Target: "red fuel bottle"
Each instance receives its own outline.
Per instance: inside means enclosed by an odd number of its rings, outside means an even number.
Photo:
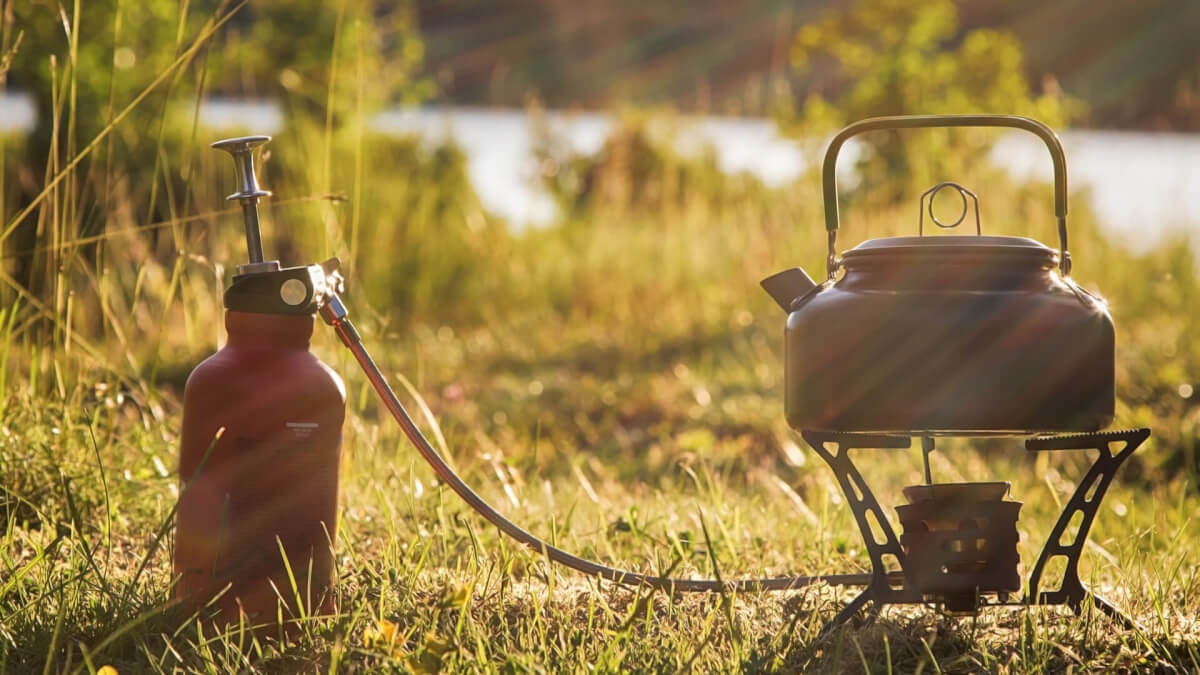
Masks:
[[[330,285],[337,286],[336,263],[281,269],[276,261],[263,262],[257,220],[257,199],[271,194],[257,187],[251,151],[270,137],[250,137],[218,142],[213,146],[230,151],[237,160],[242,189],[228,198],[243,201],[251,263],[240,266],[224,296],[227,343],[192,372],[185,387],[179,476],[181,484],[174,554],[175,594],[191,611],[209,605],[219,621],[236,621],[241,611],[252,621],[274,621],[278,602],[287,606],[284,617],[332,610],[340,450],[346,398],[341,378],[309,351],[315,312]]]

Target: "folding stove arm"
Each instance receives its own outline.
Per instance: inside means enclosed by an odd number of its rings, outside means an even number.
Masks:
[[[801,433],[805,440],[832,469],[860,529],[873,569],[869,591],[880,598],[892,595],[888,580],[884,556],[894,556],[910,589],[916,586],[914,577],[907,567],[905,554],[888,518],[868,485],[849,457],[849,451],[858,448],[885,449],[908,449],[911,445],[911,438],[904,436],[895,436],[809,431]]]
[[[1138,627],[1136,623],[1104,598],[1094,593],[1083,584],[1078,575],[1079,559],[1100,505],[1117,470],[1150,435],[1148,427],[1130,430],[1077,434],[1028,439],[1026,449],[1032,452],[1096,449],[1099,455],[1078,485],[1051,532],[1030,575],[1026,604],[1067,604],[1077,613],[1081,611],[1083,602],[1089,598],[1100,609],[1129,628]],[[1057,590],[1040,591],[1039,586],[1047,564],[1055,557],[1065,557],[1066,565],[1062,582]],[[1070,525],[1076,514],[1083,514],[1078,528],[1071,537]],[[1114,444],[1119,446],[1114,453]]]

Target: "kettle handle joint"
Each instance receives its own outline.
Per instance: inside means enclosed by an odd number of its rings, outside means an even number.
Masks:
[[[1007,127],[1027,131],[1041,138],[1047,147],[1053,163],[1055,212],[1060,243],[1060,270],[1064,276],[1069,276],[1071,267],[1066,220],[1067,212],[1067,176],[1065,156],[1061,142],[1055,132],[1042,122],[1024,116],[983,114],[979,115],[921,115],[876,117],[862,120],[849,125],[835,135],[827,148],[823,164],[823,194],[828,242],[827,268],[829,279],[834,277],[840,264],[836,250],[836,235],[839,225],[838,194],[836,180],[836,163],[841,148],[848,139],[862,133],[879,130],[939,127]]]

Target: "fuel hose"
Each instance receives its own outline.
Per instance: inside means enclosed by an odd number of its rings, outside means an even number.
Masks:
[[[346,307],[335,293],[330,293],[320,309],[322,319],[334,329],[342,343],[349,349],[383,402],[406,436],[441,480],[475,511],[505,534],[553,561],[588,575],[627,585],[685,592],[710,592],[733,591],[744,592],[789,590],[819,583],[850,586],[867,586],[871,580],[870,574],[843,574],[808,576],[785,576],[768,578],[731,580],[670,578],[643,574],[618,569],[579,557],[552,545],[514,523],[489,504],[458,476],[428,441],[403,406],[363,344],[360,336],[347,315]]]

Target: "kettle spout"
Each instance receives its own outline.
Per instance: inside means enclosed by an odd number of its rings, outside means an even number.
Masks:
[[[801,268],[790,268],[764,279],[759,283],[763,288],[786,313],[790,313],[792,302],[796,299],[812,290],[817,285]]]

